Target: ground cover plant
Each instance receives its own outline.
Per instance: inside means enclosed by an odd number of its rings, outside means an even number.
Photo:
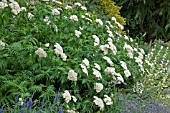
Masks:
[[[4,109],[7,109],[7,105],[12,106],[15,110],[15,98],[17,94],[23,100],[28,98],[35,102],[35,113],[37,110],[37,106],[36,101],[45,99],[51,106],[58,90],[60,89],[60,99],[57,105],[58,109],[53,112],[58,112],[61,105],[64,112],[109,112],[112,108],[116,110],[115,92],[118,90],[128,91],[125,93],[129,93],[128,89],[132,89],[139,80],[146,75],[146,70],[147,66],[144,61],[145,52],[141,45],[137,45],[136,41],[120,32],[122,28],[120,23],[116,19],[114,16],[107,20],[102,20],[92,13],[88,12],[86,7],[79,3],[75,3],[71,6],[54,0],[53,1],[43,0],[38,2],[28,1],[14,1],[12,0],[8,1],[2,0],[0,8],[0,30],[0,87],[0,106],[4,106]],[[138,87],[133,91],[138,93]],[[29,104],[29,101],[23,103]]]

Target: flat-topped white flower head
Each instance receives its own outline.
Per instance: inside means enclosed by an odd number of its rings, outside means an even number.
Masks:
[[[63,3],[57,0],[53,0],[53,2],[55,2],[57,4],[63,5],[61,4]]]
[[[92,101],[99,107],[100,107],[101,110],[105,109],[104,108],[104,104],[102,100],[103,99],[101,99],[96,96],[92,97],[96,100]]]
[[[47,55],[47,54],[42,48],[38,48],[35,52],[39,57],[41,57],[45,58]]]
[[[113,103],[111,99],[108,95],[104,95],[104,101],[106,104],[107,105],[112,105]]]
[[[145,52],[142,48],[139,48],[140,51],[144,56]]]
[[[113,76],[116,74],[115,69],[114,67],[108,67],[103,71],[105,72],[112,75]]]
[[[114,37],[112,31],[108,30],[107,31],[107,32],[109,36],[110,37]]]
[[[57,43],[54,45],[55,49],[54,50],[56,54],[60,54],[63,53],[63,49],[60,45],[60,44]]]
[[[116,73],[117,83],[119,84],[124,83],[124,80],[120,73]]]
[[[95,63],[94,62],[94,67],[99,70],[101,70],[101,68],[99,64]]]
[[[88,9],[84,6],[81,6],[82,11],[83,10],[87,10]]]
[[[49,47],[50,45],[50,43],[46,43],[45,46],[45,47]]]
[[[113,66],[113,63],[109,57],[105,56],[102,58],[107,61],[107,63],[111,64],[109,65],[112,66]]]
[[[112,17],[111,20],[113,21],[117,21],[115,17]]]
[[[128,57],[132,59],[133,59],[133,54],[130,50],[127,54]]]
[[[76,6],[79,6],[80,8],[81,4],[82,3],[77,2],[73,4]]]
[[[128,52],[130,52],[128,51],[133,52],[133,48],[129,45],[126,43],[124,45],[124,50],[125,48]]]
[[[71,14],[70,19],[74,21],[78,21],[78,17],[76,15],[72,15]]]
[[[72,81],[77,81],[77,74],[74,70],[70,69],[72,70],[69,70],[67,78],[68,79]]]
[[[60,15],[60,11],[57,9],[53,9],[52,11],[52,15]]]
[[[4,48],[6,44],[1,40],[0,41],[0,48],[4,49]]]
[[[107,44],[103,45],[101,45],[100,48],[104,53],[104,55],[108,54],[108,51],[109,45]]]
[[[83,72],[87,75],[88,75],[88,71],[85,65],[81,64],[80,65],[81,67]]]
[[[103,84],[99,83],[95,83],[94,89],[95,89],[97,93],[101,92],[103,89]]]
[[[95,75],[98,79],[98,80],[102,79],[101,73],[97,70],[95,68],[91,69],[93,70],[93,75]]]
[[[117,51],[117,49],[115,45],[110,41],[108,42],[109,46],[110,50],[111,49],[113,54],[116,55]]]
[[[8,6],[7,1],[1,1],[0,4],[0,9],[2,9]]]
[[[96,19],[96,23],[99,23],[97,24],[103,25],[103,23],[101,19]]]
[[[125,69],[126,71],[127,67],[127,66],[125,62],[124,61],[120,61],[120,63],[124,70]]]
[[[67,57],[65,53],[60,53],[61,57],[63,60],[64,61],[66,61]]]
[[[133,58],[135,58],[135,62],[139,64],[143,64],[143,62],[140,58],[136,57]]]
[[[84,63],[88,68],[89,66],[89,62],[87,58],[84,58],[85,59],[81,61]]]
[[[67,9],[72,9],[72,7],[68,5],[64,8]]]
[[[77,98],[75,96],[71,96],[74,102],[77,102]]]
[[[92,35],[92,36],[95,40],[94,41],[94,46],[95,46],[99,45],[100,41],[98,37],[96,35]]]
[[[66,104],[67,102],[68,104],[71,99],[71,96],[68,90],[65,90],[63,94],[62,95],[65,100]]]
[[[139,57],[142,61],[143,57],[143,54],[140,52],[138,52],[138,56],[139,54],[138,59]]]
[[[124,35],[124,39],[127,40],[129,39],[127,35]]]
[[[82,33],[80,31],[76,30],[75,31],[76,38],[77,36],[79,38]]]
[[[123,71],[125,72],[124,73],[127,78],[130,76],[131,76],[131,74],[129,70],[127,69]]]
[[[28,12],[28,19],[32,19],[34,16],[32,13]]]

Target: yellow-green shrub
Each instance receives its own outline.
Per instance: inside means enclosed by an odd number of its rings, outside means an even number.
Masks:
[[[125,18],[121,17],[120,12],[121,7],[115,5],[115,4],[116,3],[111,0],[99,0],[99,2],[98,3],[100,4],[98,4],[99,8],[102,12],[103,14],[111,16],[114,16],[121,25],[125,25]]]

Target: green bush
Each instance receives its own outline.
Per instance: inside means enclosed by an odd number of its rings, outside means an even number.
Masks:
[[[110,106],[114,105],[113,101],[113,94],[116,85],[118,87],[131,88],[138,79],[142,76],[143,66],[142,66],[144,51],[140,48],[135,48],[136,42],[127,36],[120,33],[118,28],[110,23],[114,24],[118,21],[103,21],[95,15],[88,12],[85,7],[78,3],[76,3],[72,6],[67,5],[56,1],[52,2],[43,2],[44,0],[41,2],[32,3],[20,1],[20,6],[16,3],[11,3],[7,2],[8,6],[0,9],[1,20],[0,23],[1,34],[0,41],[0,93],[0,105],[6,103],[10,104],[18,93],[23,98],[30,97],[34,92],[34,99],[38,98],[42,99],[44,97],[50,102],[55,96],[56,92],[60,87],[63,98],[61,101],[65,102],[63,106],[63,110],[73,110],[81,112],[95,112],[101,110],[107,111]]]
[[[164,0],[114,0],[117,4],[118,6],[122,6],[121,11],[120,9],[121,14],[126,18],[127,25],[126,23],[125,29],[130,31],[130,36],[135,37],[136,35],[140,35],[146,33],[146,41],[148,41],[156,39],[161,39],[165,41],[168,41],[170,38],[170,9],[169,4],[170,6],[170,1],[168,0],[162,1]]]

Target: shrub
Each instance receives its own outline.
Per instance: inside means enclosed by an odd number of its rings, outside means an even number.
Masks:
[[[135,48],[136,42],[127,36],[120,33],[117,27],[110,23],[118,23],[116,19],[108,21],[103,21],[95,15],[88,12],[85,7],[78,3],[76,3],[72,6],[57,1],[49,2],[41,1],[34,4],[21,1],[20,5],[16,3],[11,3],[7,2],[8,6],[0,9],[1,20],[0,26],[1,32],[0,45],[0,87],[0,102],[2,106],[5,102],[9,104],[13,102],[13,98],[18,94],[23,98],[30,97],[34,92],[34,99],[38,98],[42,99],[44,97],[50,102],[55,96],[57,88],[61,88],[61,94],[63,97],[62,102],[64,102],[63,107],[64,111],[71,110],[82,112],[95,112],[101,110],[107,111],[110,106],[114,105],[113,100],[113,94],[116,85],[118,87],[131,88],[136,81],[142,76],[143,66],[142,66],[144,51],[140,48]],[[12,7],[12,5],[16,5],[16,7]]]
[[[145,38],[147,39],[144,41],[148,41],[156,39],[161,39],[165,41],[168,41],[170,38],[170,11],[169,13],[170,8],[169,7],[170,1],[166,0],[165,1],[159,0],[114,0],[117,4],[118,6],[122,6],[122,8],[120,11],[122,15],[126,18],[126,24],[125,29],[130,31],[130,36],[135,37],[136,35],[140,35],[145,33],[147,34]]]

